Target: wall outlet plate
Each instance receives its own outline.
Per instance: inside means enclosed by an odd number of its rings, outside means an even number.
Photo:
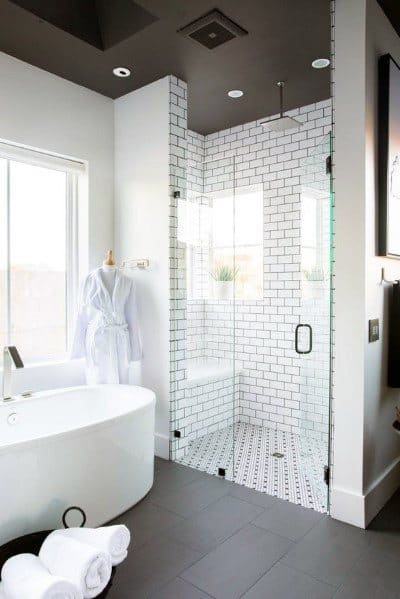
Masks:
[[[379,328],[380,328],[379,323],[379,319],[373,319],[369,320],[369,342],[374,342],[379,340],[380,333]]]

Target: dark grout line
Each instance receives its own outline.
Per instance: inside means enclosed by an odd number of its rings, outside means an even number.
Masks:
[[[187,584],[189,584],[206,595],[206,596],[212,598],[210,599],[215,599],[215,597],[211,595],[207,592],[202,589],[191,582],[190,583],[184,579],[179,576],[176,577]]]
[[[290,565],[290,566],[284,563],[282,563],[282,565],[302,574],[308,576],[316,581],[329,586],[335,589],[339,588],[335,585],[321,578],[317,578],[317,577],[312,575],[308,572],[295,567],[296,566]],[[286,556],[282,556],[279,561],[280,562]],[[340,585],[344,583],[340,583]]]
[[[277,533],[261,526],[257,526],[254,522],[255,521],[252,521],[248,524],[250,525],[257,529],[266,532],[264,533],[269,533],[273,535],[282,539],[290,542],[292,546],[287,550],[289,551],[291,550],[293,546],[297,544],[297,541],[294,541],[294,540]],[[286,551],[284,555],[286,555]]]

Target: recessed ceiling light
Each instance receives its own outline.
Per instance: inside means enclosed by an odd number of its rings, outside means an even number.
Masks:
[[[131,71],[128,68],[124,67],[117,67],[113,69],[113,74],[118,77],[122,77],[123,78],[128,77],[131,75]]]
[[[312,67],[316,69],[322,69],[328,67],[330,64],[330,60],[325,58],[318,58],[320,59],[315,59],[312,63]]]
[[[243,96],[244,94],[245,93],[241,90],[231,90],[228,92],[228,96],[232,98],[239,98]]]

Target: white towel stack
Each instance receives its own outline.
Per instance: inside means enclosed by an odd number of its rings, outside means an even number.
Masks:
[[[106,587],[110,580],[112,567],[119,564],[126,558],[130,539],[129,529],[122,525],[95,529],[73,528],[52,532],[44,541],[38,557],[30,554],[22,554],[11,558],[4,565],[1,572],[0,599],[91,599],[98,596]]]
[[[57,531],[52,534],[58,534],[66,537],[73,538],[81,542],[86,543],[110,555],[112,566],[119,565],[127,556],[127,552],[130,542],[130,533],[127,527],[122,525],[113,525],[115,526],[102,527],[97,529],[83,528],[70,528]]]
[[[39,554],[39,558],[50,573],[68,580],[72,581],[81,592],[84,598],[93,598],[99,595],[107,585],[111,576],[111,559],[109,554],[97,549],[92,546],[69,537],[62,535],[56,530],[47,537],[42,546]]]
[[[83,595],[73,583],[67,580],[51,575],[37,556],[30,554],[20,554],[9,559],[4,565],[1,573],[2,579],[3,593],[7,599],[82,599]]]

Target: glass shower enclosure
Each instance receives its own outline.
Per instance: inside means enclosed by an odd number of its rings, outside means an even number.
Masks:
[[[243,177],[243,168],[235,156],[206,160],[188,161],[185,186],[177,200],[177,267],[182,285],[180,331],[185,347],[178,372],[174,370],[171,409],[171,460],[323,512],[328,512],[328,489],[323,475],[329,463],[329,413],[330,399],[332,202],[329,166],[330,137],[323,137],[299,162],[299,185],[290,194],[276,193],[270,181]]]

